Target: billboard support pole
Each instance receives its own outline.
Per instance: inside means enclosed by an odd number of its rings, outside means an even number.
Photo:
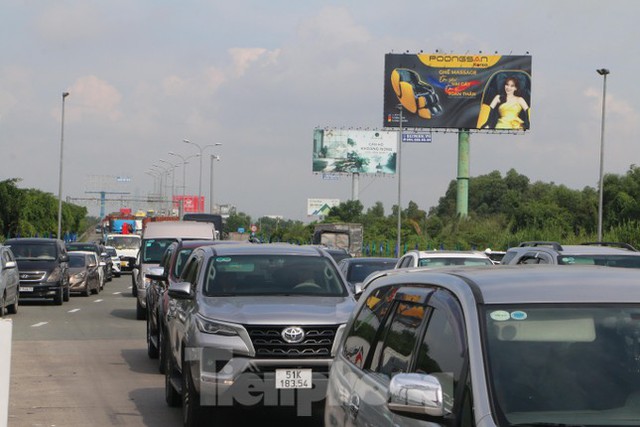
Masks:
[[[401,104],[396,107],[400,110],[399,119],[399,127],[397,147],[397,160],[396,169],[397,175],[398,185],[397,218],[397,232],[396,253],[396,257],[400,257],[401,239],[401,150],[403,127],[403,108]]]
[[[358,200],[359,196],[359,172],[358,174],[357,172],[352,174],[352,200]]]
[[[470,137],[468,129],[461,129],[458,133],[458,162],[457,185],[457,215],[461,217],[467,217],[468,213],[468,200],[469,178],[469,166],[470,150],[469,139]]]

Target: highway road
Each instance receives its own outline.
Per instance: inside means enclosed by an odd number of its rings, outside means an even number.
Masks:
[[[100,294],[87,297],[72,295],[71,300],[58,307],[47,301],[33,301],[21,300],[18,314],[6,317],[12,320],[12,345],[8,427],[140,426],[166,427],[182,425],[181,408],[169,408],[164,401],[164,376],[158,372],[158,362],[147,357],[145,335],[145,322],[135,320],[135,300],[131,293],[131,279],[128,274],[107,283]],[[210,425],[322,425],[321,421],[271,409],[244,410],[236,408],[217,417]]]

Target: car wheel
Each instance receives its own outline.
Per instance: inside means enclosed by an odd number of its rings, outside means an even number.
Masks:
[[[136,299],[136,319],[139,320],[145,320],[146,318],[146,309],[141,306],[140,302]]]
[[[7,309],[8,313],[12,314],[16,314],[18,313],[19,299],[19,293],[20,292],[16,291],[14,302],[14,303],[8,306]]]
[[[89,297],[93,291],[90,287],[89,282],[87,282],[85,286],[85,290],[84,290],[83,294],[85,297]]]
[[[190,365],[189,363],[183,363],[182,376],[183,380],[182,383],[183,387],[182,400],[183,424],[184,427],[193,427],[202,425],[204,417],[204,408],[201,406],[199,393],[196,390],[192,379]]]
[[[171,376],[174,372],[173,365],[169,354],[168,341],[165,345],[165,355],[166,353],[164,372],[165,370],[165,400],[169,407],[178,407],[182,403],[181,396],[176,390],[172,384],[171,380]]]
[[[0,300],[0,317],[4,317],[6,312],[5,310],[6,298],[6,294],[3,293],[2,297]]]
[[[151,323],[149,319],[149,315],[147,314],[146,318],[147,344],[148,350],[148,354],[149,358],[154,359],[158,358],[158,348],[153,342],[151,338],[152,333],[151,330]]]
[[[63,301],[68,302],[70,299],[70,289],[68,284],[64,289],[63,292]]]
[[[64,296],[64,289],[61,287],[56,290],[56,293],[53,299],[54,304],[57,305],[61,305],[63,304]]]

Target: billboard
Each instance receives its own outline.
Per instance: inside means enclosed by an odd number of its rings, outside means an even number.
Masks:
[[[385,54],[384,89],[384,127],[400,127],[400,111],[402,111],[403,127],[425,128],[480,129],[523,131],[530,128],[531,85],[531,55],[460,55],[436,53],[435,54]]]
[[[340,205],[340,199],[329,199],[315,198],[311,198],[307,200],[307,216],[327,216],[331,208]]]
[[[198,206],[198,195],[185,195],[184,197],[181,195],[173,195],[173,204],[174,208],[179,208],[180,205],[183,204],[183,213],[190,212],[188,213],[200,212],[204,212],[204,196],[200,198],[200,206]]]
[[[329,129],[314,129],[313,147],[313,172],[328,174],[395,174],[398,138],[397,133],[393,131],[353,130]]]

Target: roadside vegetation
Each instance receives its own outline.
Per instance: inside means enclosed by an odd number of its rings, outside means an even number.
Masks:
[[[497,171],[469,179],[468,217],[460,217],[456,212],[456,181],[452,180],[447,190],[435,207],[425,211],[412,200],[401,212],[401,232],[402,252],[411,249],[479,249],[505,250],[523,241],[538,240],[556,241],[567,244],[597,241],[598,191],[592,187],[575,190],[553,183],[535,182],[511,169],[503,176]],[[0,239],[17,236],[51,236],[57,229],[57,196],[36,190],[16,188],[17,178],[0,182]],[[624,175],[607,174],[604,178],[603,229],[603,241],[626,242],[640,249],[640,167],[632,165]],[[347,201],[333,208],[322,222],[351,222],[364,224],[364,254],[393,256],[397,237],[397,205],[386,213],[381,201],[366,209],[359,201]],[[228,216],[225,231],[235,231],[242,228],[248,233],[252,224],[258,227],[257,238],[263,241],[279,241],[303,244],[311,242],[314,227],[318,222],[306,224],[301,221],[268,217],[252,218],[241,211]],[[81,233],[97,222],[96,218],[87,217],[86,208],[63,202],[62,228],[65,233]]]

